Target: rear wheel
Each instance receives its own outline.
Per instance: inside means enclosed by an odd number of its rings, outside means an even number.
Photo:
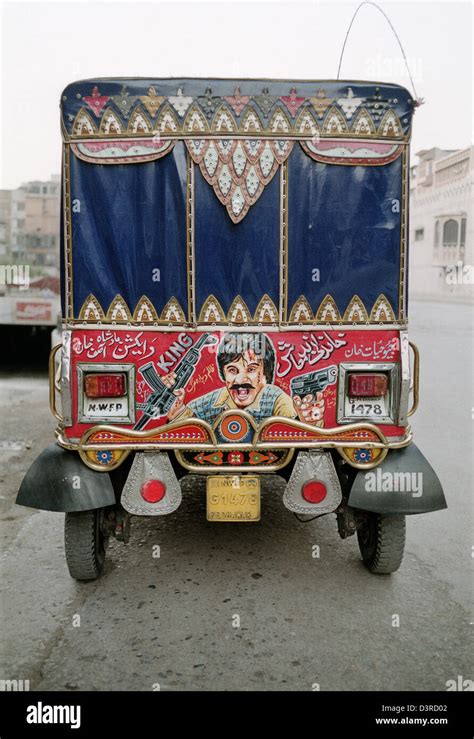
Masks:
[[[105,532],[104,523],[104,509],[66,513],[65,520],[65,550],[66,560],[70,575],[75,579],[82,581],[94,580],[99,577],[103,570],[108,542],[108,536]]]
[[[373,574],[389,574],[399,569],[403,558],[405,545],[405,515],[386,515],[375,513],[367,513],[364,523],[357,531],[359,547],[365,565]]]

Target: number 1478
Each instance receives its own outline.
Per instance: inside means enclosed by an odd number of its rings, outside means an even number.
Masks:
[[[383,415],[384,411],[381,405],[376,403],[362,403],[350,402],[350,410],[352,415]]]

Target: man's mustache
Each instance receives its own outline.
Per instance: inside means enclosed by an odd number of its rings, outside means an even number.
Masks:
[[[240,384],[233,384],[230,388],[230,390],[249,389],[255,389],[253,385],[250,383],[244,383]]]

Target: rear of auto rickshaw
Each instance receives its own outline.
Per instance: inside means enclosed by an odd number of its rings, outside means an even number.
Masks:
[[[18,504],[66,513],[65,548],[70,575],[80,580],[95,579],[103,569],[107,539],[112,535],[127,541],[130,516],[163,516],[178,511],[181,501],[180,479],[189,473],[207,476],[207,520],[222,523],[256,523],[260,517],[260,487],[263,476],[278,475],[286,480],[281,504],[303,519],[335,513],[341,538],[357,533],[362,559],[372,573],[391,573],[401,565],[405,539],[405,516],[447,507],[436,473],[413,442],[408,419],[418,404],[419,359],[407,332],[409,146],[414,100],[404,87],[372,82],[203,79],[103,79],[71,83],[62,94],[62,343],[53,349],[50,361],[50,401],[57,424],[56,440],[38,457],[22,481]]]

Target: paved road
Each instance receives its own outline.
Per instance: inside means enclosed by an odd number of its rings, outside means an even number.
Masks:
[[[47,413],[47,390],[44,375],[2,377],[0,405],[2,414],[1,437],[10,443],[0,453],[1,472],[3,564],[2,629],[0,678],[30,679],[31,687],[48,690],[161,689],[313,690],[316,683],[323,690],[444,690],[447,679],[474,677],[468,642],[474,618],[469,612],[472,589],[472,406],[472,317],[466,305],[413,304],[411,335],[422,351],[422,404],[413,424],[417,442],[433,463],[446,486],[449,510],[409,519],[407,554],[400,572],[390,577],[373,577],[361,565],[356,540],[340,541],[333,516],[303,525],[281,505],[278,489],[264,489],[262,524],[226,526],[206,523],[202,484],[190,479],[179,514],[157,521],[134,518],[130,545],[111,543],[105,576],[99,583],[79,584],[69,579],[62,553],[62,518],[59,514],[35,513],[10,504],[24,468],[49,438],[53,425]],[[312,558],[312,545],[320,545],[320,559]],[[160,544],[160,559],[152,557],[155,544]],[[392,626],[394,614],[400,616],[400,627]]]

